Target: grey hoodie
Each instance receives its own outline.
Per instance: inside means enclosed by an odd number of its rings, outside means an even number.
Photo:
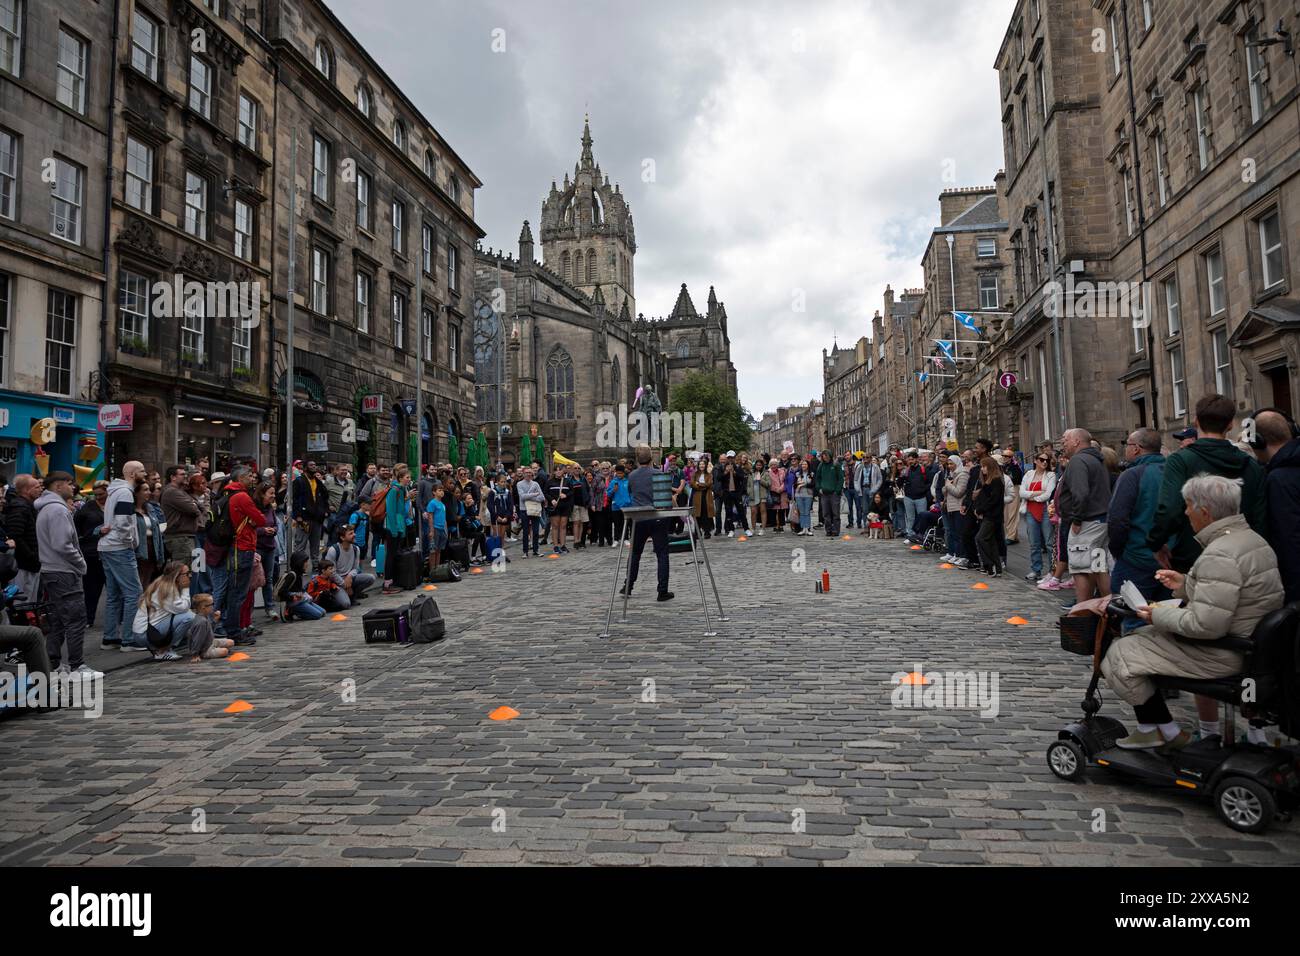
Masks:
[[[99,538],[98,547],[99,552],[114,551],[135,550],[138,543],[135,509],[135,485],[119,477],[110,483],[107,499],[104,506],[105,524],[110,526],[110,531]]]
[[[33,503],[37,513],[36,532],[42,573],[67,573],[85,576],[87,566],[78,541],[72,512],[65,500],[51,490],[47,490]]]

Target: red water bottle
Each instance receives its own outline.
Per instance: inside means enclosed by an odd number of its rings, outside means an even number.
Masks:
[[[829,593],[830,589],[830,582],[828,570],[824,567],[822,574],[822,593]]]

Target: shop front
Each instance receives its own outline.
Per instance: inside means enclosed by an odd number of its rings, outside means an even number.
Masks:
[[[104,471],[103,436],[99,429],[98,405],[68,401],[61,401],[0,390],[0,472],[10,479],[16,474],[29,473],[40,475],[56,470],[76,474],[76,466],[88,467],[96,478]],[[33,428],[42,422],[53,423],[41,433],[33,434]],[[94,458],[83,459],[83,448],[94,448]],[[46,455],[44,472],[38,464],[38,450]],[[32,437],[41,439],[39,445]]]
[[[249,406],[186,398],[176,405],[176,464],[196,464],[206,458],[212,471],[230,472],[232,463],[237,458],[250,457],[262,464],[261,434],[265,419],[262,410]]]

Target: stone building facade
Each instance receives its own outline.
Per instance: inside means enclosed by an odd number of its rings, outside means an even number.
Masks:
[[[973,442],[975,437],[999,432],[991,418],[1008,423],[1013,412],[998,381],[1001,370],[993,359],[993,342],[1007,323],[1015,302],[1008,278],[1010,257],[1004,202],[1005,177],[999,173],[993,186],[947,190],[940,194],[940,225],[932,233],[922,259],[926,293],[918,315],[919,342],[917,367],[929,376],[919,384],[921,417],[915,444],[933,448],[944,436],[943,420],[955,422],[957,441]],[[972,315],[979,331],[973,331],[954,320],[954,311]],[[952,344],[955,362],[948,359],[938,340]]]
[[[719,301],[712,286],[709,291],[706,314],[701,315],[697,310],[684,282],[672,311],[667,317],[647,319],[641,314],[633,325],[638,332],[656,337],[668,366],[670,388],[694,372],[711,371],[734,392],[737,388],[737,372],[730,358],[730,346],[725,305]]]
[[[467,164],[328,8],[318,0],[287,0],[268,7],[268,27],[280,74],[273,145],[276,169],[273,328],[275,342],[272,443],[280,456],[285,443],[283,404],[290,389],[294,408],[292,456],[325,462],[446,461],[454,437],[463,455],[466,439],[478,431],[471,352],[472,251],[483,233],[474,220],[474,190],[482,185]],[[294,308],[293,376],[287,381],[288,294],[292,287]],[[296,274],[290,278],[288,247],[290,204],[296,202]],[[356,425],[356,443],[345,442],[346,420]]]
[[[1168,433],[1189,423],[1197,397],[1216,391],[1233,396],[1241,414],[1273,404],[1295,415],[1300,355],[1300,303],[1292,284],[1300,259],[1294,240],[1300,196],[1300,123],[1295,106],[1300,90],[1287,35],[1298,27],[1294,8],[1277,0],[1207,4],[1190,0],[1165,3],[1078,0],[1023,0],[1015,9],[998,55],[1006,166],[1004,207],[1010,235],[1009,321],[990,322],[985,374],[1013,370],[1020,380],[1009,394],[990,386],[977,370],[965,370],[939,406],[956,413],[963,445],[981,434],[1027,447],[1079,424],[1116,446],[1131,428],[1148,424]],[[1095,37],[1105,37],[1105,50],[1094,50]],[[1044,180],[1053,223],[1049,230]]]
[[[845,453],[868,449],[869,426],[867,392],[868,371],[871,358],[871,343],[865,336],[860,338],[852,349],[841,349],[836,345],[828,352],[823,349],[823,395],[826,429],[826,444],[837,456]]]
[[[112,67],[113,4],[26,2],[0,4],[0,473],[32,472],[38,447],[31,439],[32,424],[51,417],[57,422],[55,436],[42,445],[48,469],[70,471],[81,462],[80,449],[83,438],[101,444],[96,407],[102,380],[100,326],[109,292],[105,263],[105,188],[112,113],[108,106]],[[88,464],[103,469],[102,454]]]
[[[104,360],[106,401],[134,404],[133,429],[109,436],[113,470],[132,457],[158,467],[208,458],[213,469],[229,470],[233,455],[273,458],[263,436],[270,418],[270,296],[274,237],[271,205],[276,92],[273,52],[257,7],[237,16],[227,5],[174,0],[137,0],[125,5],[114,83],[118,107],[112,147],[115,175],[111,202],[113,320],[109,324]]]

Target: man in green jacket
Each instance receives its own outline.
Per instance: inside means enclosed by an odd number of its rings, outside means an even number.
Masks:
[[[826,537],[837,537],[839,533],[840,498],[843,492],[844,480],[843,466],[832,460],[830,451],[822,450],[815,477],[816,487],[821,497],[821,515],[826,531]]]
[[[1175,570],[1186,574],[1203,550],[1196,541],[1185,513],[1181,489],[1187,480],[1205,473],[1242,481],[1241,510],[1251,528],[1262,535],[1266,529],[1265,470],[1256,459],[1235,447],[1226,437],[1235,417],[1235,407],[1231,398],[1216,393],[1199,399],[1195,409],[1195,423],[1200,438],[1168,457],[1164,469],[1155,516],[1148,537],[1148,546],[1158,555],[1167,545],[1170,563]]]

